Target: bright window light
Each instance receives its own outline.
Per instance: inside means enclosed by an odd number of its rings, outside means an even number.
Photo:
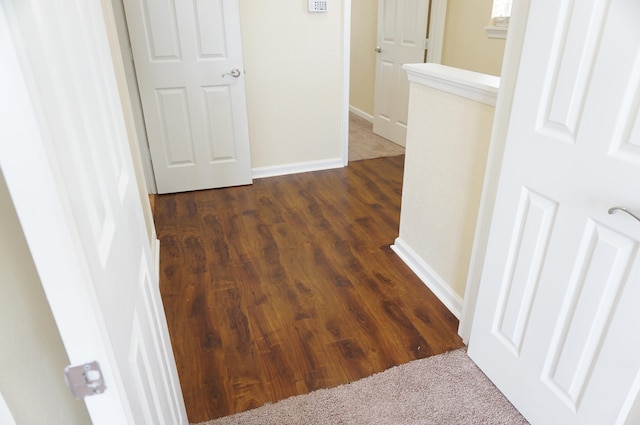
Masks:
[[[511,13],[512,0],[494,0],[493,5],[492,14],[492,18],[499,17],[509,17]]]
[[[508,24],[511,11],[512,0],[493,0],[492,17],[491,15],[494,25],[501,26],[509,25]]]

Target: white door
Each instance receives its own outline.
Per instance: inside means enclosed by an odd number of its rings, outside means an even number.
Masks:
[[[532,424],[623,424],[640,387],[640,334],[636,328],[640,320],[640,222],[623,212],[608,214],[610,207],[623,206],[640,214],[640,20],[640,3],[636,0],[531,0],[497,196],[468,352],[471,357]]]
[[[378,15],[376,71],[375,84],[373,132],[402,146],[406,146],[406,132],[408,111],[409,85],[407,76],[401,65],[408,63],[422,63],[425,59],[425,43],[427,32],[427,25],[429,6],[429,0],[378,0]]]
[[[163,0],[159,1],[137,0],[124,0],[126,14],[158,193],[167,193],[248,184],[252,181],[241,42],[238,0]]]
[[[35,0],[1,0],[0,5],[0,118],[0,164],[44,289],[70,361],[80,365],[98,360],[106,382],[106,392],[85,399],[93,424],[121,424],[188,424],[159,291],[159,279],[146,230],[107,38],[101,3],[97,0],[43,2]]]

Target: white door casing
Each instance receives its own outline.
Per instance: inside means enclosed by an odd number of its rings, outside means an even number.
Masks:
[[[640,337],[634,328],[640,317],[637,301],[640,297],[640,223],[624,213],[608,215],[608,208],[620,205],[640,212],[640,29],[640,4],[632,0],[546,1],[531,2],[492,222],[470,340],[469,354],[532,424],[624,423],[640,387]]]
[[[139,0],[124,0],[125,9],[158,192],[163,193],[185,191],[248,184],[252,182],[248,127],[245,93],[238,0],[157,1]]]
[[[65,0],[50,2],[3,0],[0,4],[0,81],[4,95],[0,101],[0,115],[4,121],[0,129],[0,164],[63,343],[72,364],[82,364],[97,360],[101,365],[107,392],[84,399],[93,424],[188,424],[158,286],[158,274],[148,240],[107,38],[104,18],[100,2]]]
[[[401,67],[407,63],[423,63],[425,56],[425,45],[429,5],[429,0],[378,0],[378,11],[377,48],[374,106],[373,132],[402,146],[406,146],[406,131],[408,111],[409,85],[406,73]]]

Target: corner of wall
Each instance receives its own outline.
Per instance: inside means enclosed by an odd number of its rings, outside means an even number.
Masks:
[[[424,261],[408,244],[398,237],[395,241],[391,248],[423,282],[459,320],[462,311],[463,299],[450,288],[452,287],[430,267]]]

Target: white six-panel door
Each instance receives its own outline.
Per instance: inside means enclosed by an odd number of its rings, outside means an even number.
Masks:
[[[238,0],[162,0],[158,1],[140,0],[125,0],[124,3],[156,182],[159,193],[186,191],[247,184],[252,182],[239,15]]]
[[[621,206],[640,214],[640,17],[640,3],[634,0],[537,0],[531,2],[500,179],[468,353],[532,424],[623,424],[640,388],[640,333],[636,330],[640,319],[640,222],[623,212],[608,214],[610,207]]]
[[[0,4],[0,82],[3,94],[0,107],[3,124],[0,128],[0,164],[49,303],[70,361],[75,365],[99,361],[105,380],[106,392],[85,399],[93,424],[125,424],[172,425],[188,424],[160,294],[158,274],[145,226],[141,202],[138,192],[100,0],[61,0],[54,2],[2,0]]]
[[[408,111],[409,85],[406,73],[401,66],[407,63],[424,63],[429,4],[429,0],[378,0],[377,48],[375,87],[373,132],[402,146],[406,146],[406,132]]]

